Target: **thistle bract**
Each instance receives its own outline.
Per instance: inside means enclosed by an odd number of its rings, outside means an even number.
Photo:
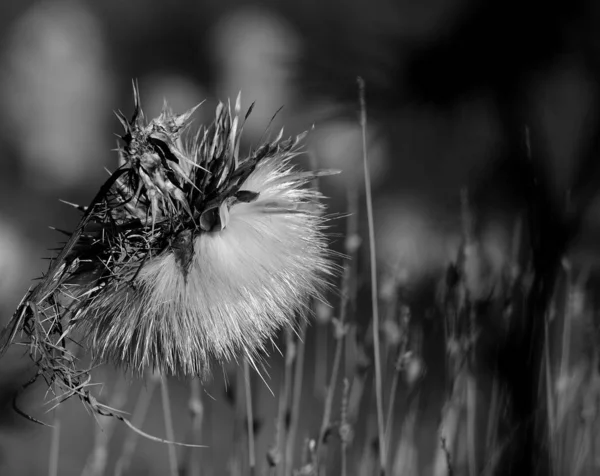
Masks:
[[[39,284],[26,295],[4,335],[5,345],[21,334],[45,379],[61,384],[70,394],[78,393],[88,373],[77,371],[76,360],[67,347],[68,339],[81,337],[88,345],[96,361],[110,361],[138,371],[150,368],[161,372],[186,375],[206,375],[211,360],[222,361],[241,355],[253,359],[281,326],[293,325],[297,315],[304,312],[309,298],[320,296],[332,267],[323,232],[325,221],[320,193],[307,185],[313,178],[329,172],[302,172],[289,163],[298,153],[302,137],[267,141],[244,157],[240,156],[240,138],[246,117],[240,117],[239,96],[233,110],[224,104],[218,105],[214,122],[192,134],[188,127],[195,108],[182,114],[175,114],[166,106],[158,117],[147,122],[142,111],[138,91],[134,86],[135,108],[131,121],[117,114],[125,129],[119,151],[121,164],[83,212],[82,220]]]

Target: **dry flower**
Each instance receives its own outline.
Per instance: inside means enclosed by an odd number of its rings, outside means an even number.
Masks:
[[[166,105],[158,117],[147,122],[141,108],[138,90],[134,84],[135,108],[131,121],[117,114],[125,129],[119,152],[122,165],[106,182],[88,207],[78,207],[84,212],[80,223],[39,284],[25,296],[3,336],[3,349],[20,335],[48,385],[59,384],[61,399],[77,394],[90,404],[88,369],[80,370],[67,342],[80,337],[88,344],[95,362],[109,361],[138,372],[147,368],[164,373],[207,376],[211,359],[222,362],[243,354],[252,362],[279,328],[295,324],[296,316],[305,312],[309,297],[319,298],[333,269],[324,233],[326,219],[320,193],[306,185],[315,177],[331,173],[327,171],[300,172],[290,162],[298,154],[303,135],[282,141],[282,134],[241,158],[240,139],[244,123],[252,109],[241,119],[239,95],[234,108],[219,103],[214,122],[193,135],[187,130],[195,108],[177,116]]]

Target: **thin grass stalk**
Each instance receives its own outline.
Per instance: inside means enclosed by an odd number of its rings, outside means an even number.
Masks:
[[[356,339],[357,347],[357,355],[361,356],[355,367],[351,382],[347,399],[347,420],[350,428],[355,436],[349,443],[348,448],[351,444],[356,449],[360,440],[355,429],[358,425],[361,408],[361,404],[366,393],[368,375],[367,370],[367,354],[363,340]],[[352,451],[349,455],[349,463],[352,468],[357,464],[360,453],[359,451]],[[359,433],[363,439],[368,438],[367,433]],[[367,394],[367,399],[370,399],[370,394]],[[356,327],[349,328],[355,331]],[[350,337],[346,337],[347,342]]]
[[[563,466],[564,454],[564,447],[560,441],[560,434],[559,425],[557,421],[557,417],[558,409],[562,402],[558,401],[555,397],[553,386],[554,378],[551,363],[549,339],[550,341],[550,335],[549,324],[546,320],[545,325],[545,331],[544,336],[545,340],[544,359],[544,368],[546,379],[546,393],[548,424],[551,449],[554,456],[553,466],[558,465],[559,468]]]
[[[358,234],[359,202],[359,196],[357,190],[353,187],[347,187],[346,196],[348,214],[346,232],[346,253],[349,257],[349,277],[346,291],[348,295],[348,307],[351,311],[356,309],[357,289],[357,262],[356,264],[357,251],[360,245],[360,238]],[[356,344],[356,326],[353,326],[348,329],[345,345],[345,357],[344,374],[347,375],[354,373],[356,365],[355,361],[358,354],[358,350]]]
[[[569,432],[568,419],[561,418],[566,414],[564,399],[555,393],[554,384],[556,379],[568,378],[569,373],[571,321],[569,297],[571,285],[571,274],[568,266],[563,266],[565,277],[565,293],[564,314],[562,318],[562,337],[557,375],[553,372],[551,356],[550,327],[546,319],[545,326],[544,368],[546,377],[546,395],[549,435],[553,467],[558,467],[560,471],[569,465],[565,465],[566,449],[565,433]]]
[[[342,356],[344,336],[342,335],[336,335],[336,344],[330,379],[327,389],[325,401],[324,412],[320,430],[318,443],[319,449],[318,453],[319,457],[318,462],[321,467],[321,454],[326,448],[325,440],[331,425],[331,417],[335,392],[339,371]]]
[[[320,400],[324,400],[327,382],[328,344],[328,324],[331,319],[327,319],[324,323],[321,319],[317,319],[316,326],[315,358],[314,362],[313,395]],[[317,157],[313,152],[308,154],[311,170],[319,170],[319,165]],[[314,190],[319,190],[319,179],[316,177],[311,180],[311,185]]]
[[[470,371],[466,381],[466,428],[468,445],[467,443],[467,453],[469,473],[470,476],[477,476],[479,473],[477,459],[477,382],[475,376]]]
[[[382,374],[380,348],[378,298],[377,273],[372,196],[367,151],[367,118],[365,92],[365,83],[363,79],[359,77],[358,82],[359,87],[360,121],[362,134],[363,156],[365,187],[369,235],[371,273],[372,299],[373,325],[373,337],[375,372],[375,386],[379,443],[379,455],[382,474],[385,474],[386,461],[385,430],[382,383]]]
[[[494,467],[494,463],[493,459],[497,448],[497,436],[499,416],[499,409],[500,389],[497,377],[493,377],[492,381],[491,398],[488,413],[488,417],[486,427],[486,436],[485,453],[488,463],[484,466],[483,475],[492,474]]]
[[[293,457],[294,453],[300,413],[300,407],[302,392],[303,378],[305,355],[305,343],[307,327],[307,320],[302,320],[298,337],[294,373],[294,378],[290,417],[290,425],[286,443],[285,472],[285,476],[291,476],[293,468],[294,461]]]
[[[59,462],[60,445],[61,429],[60,408],[56,407],[53,411],[53,422],[51,438],[51,443],[49,459],[49,463],[48,472],[49,476],[58,476],[59,474],[58,470]]]
[[[559,376],[566,376],[568,373],[570,365],[570,347],[572,328],[571,330],[572,314],[571,298],[573,290],[573,280],[571,266],[565,261],[563,262],[563,266],[565,277],[565,313],[563,319],[563,325],[560,368]]]
[[[358,419],[360,411],[360,406],[363,396],[365,393],[365,389],[367,382],[367,372],[365,368],[366,365],[360,361],[353,376],[349,397],[348,408],[348,419],[351,424],[355,424]],[[358,347],[358,353],[367,354],[361,342]]]
[[[460,342],[459,321],[463,318],[466,293],[464,279],[464,266],[466,242],[471,236],[468,224],[468,217],[465,199],[466,195],[463,191],[461,195],[463,234],[463,242],[459,250],[456,262],[456,267],[459,272],[460,280],[454,283],[446,282],[446,293],[443,299],[444,319],[444,339],[446,347],[445,372],[446,399],[441,411],[441,420],[439,426],[439,439],[441,444],[437,446],[434,474],[436,476],[448,476],[452,465],[448,462],[451,455],[457,461],[459,435],[464,407],[465,392],[464,345],[452,350]]]
[[[477,395],[478,387],[475,372],[475,360],[477,341],[477,334],[476,311],[472,308],[470,312],[471,323],[470,328],[470,336],[471,346],[468,352],[469,370],[466,383],[466,424],[467,438],[468,442],[467,449],[467,454],[470,476],[477,476],[479,472],[477,457],[477,442],[478,438],[477,431]]]
[[[213,404],[214,397],[207,393],[208,397],[204,402],[205,412],[205,417],[203,421],[204,425],[204,434],[208,436],[213,435],[215,431],[215,428],[219,428],[219,421],[216,417],[216,413],[214,410],[214,402]],[[203,472],[203,476],[214,476],[215,470],[215,458],[212,451],[207,451],[204,456],[202,466]]]
[[[572,329],[572,322],[571,295],[573,287],[573,280],[571,266],[563,259],[563,268],[565,280],[565,286],[564,293],[565,297],[564,312],[562,316],[561,330],[562,337],[560,351],[560,361],[558,365],[558,374],[553,378],[553,372],[550,354],[551,343],[549,324],[545,324],[547,336],[545,345],[547,349],[545,353],[547,372],[546,377],[552,379],[546,384],[550,397],[548,401],[550,418],[548,420],[550,430],[549,435],[550,441],[554,443],[554,454],[560,468],[564,470],[570,466],[567,461],[568,455],[567,445],[573,440],[566,440],[571,426],[564,424],[569,418],[568,414],[569,410],[566,405],[564,396],[556,395],[553,383],[556,378],[560,380],[570,378],[570,348]],[[565,427],[566,433],[560,430]]]
[[[189,441],[195,443],[201,439],[204,415],[204,407],[201,395],[201,386],[198,378],[192,378],[190,381],[190,396],[188,404],[188,408],[191,416]],[[196,454],[192,448],[186,448],[186,453],[184,457],[184,465],[181,469],[180,473],[184,476],[200,476],[201,469],[197,461]]]
[[[313,395],[320,400],[324,398],[327,385],[327,372],[328,350],[328,332],[329,326],[320,322],[318,322],[316,326],[315,359],[314,367],[313,390]]]
[[[394,410],[401,371],[402,359],[405,351],[403,351],[399,356],[396,365],[396,369],[393,376],[391,386],[386,418],[386,433],[385,437],[386,453],[388,457],[386,470],[388,474],[392,474],[393,461],[390,452],[392,436]]]
[[[277,438],[276,447],[277,457],[281,461],[278,472],[281,476],[285,474],[287,466],[287,442],[288,436],[287,417],[290,404],[290,400],[293,390],[293,368],[297,351],[293,333],[290,329],[286,329],[285,333],[286,339],[286,349],[282,393],[280,393],[280,397],[277,422]]]
[[[243,365],[245,388],[246,413],[247,419],[248,449],[249,472],[251,476],[254,476],[256,463],[255,452],[254,427],[253,409],[252,404],[251,384],[249,366],[247,358],[244,358]]]
[[[151,375],[146,388],[141,388],[134,409],[133,415],[131,420],[133,425],[138,428],[142,428],[144,422],[156,387],[159,379],[154,375]],[[122,451],[117,461],[115,468],[115,476],[120,476],[127,473],[136,447],[139,435],[135,432],[128,432],[127,437],[123,445]]]
[[[161,397],[165,429],[168,440],[175,441],[174,430],[171,411],[167,377],[164,375],[161,376]],[[175,445],[168,445],[169,465],[171,476],[178,476],[178,468],[177,455]]]
[[[469,338],[470,344],[467,357],[468,365],[468,371],[465,388],[466,396],[466,426],[468,471],[470,476],[476,476],[478,473],[477,456],[477,382],[475,374],[475,360],[477,341],[477,325],[476,312],[471,304],[469,312],[470,333]],[[477,246],[474,234],[474,219],[469,199],[468,189],[464,188],[461,192],[463,231],[465,243],[465,251],[468,253],[473,253],[473,249]],[[479,256],[477,259],[483,259]]]
[[[273,444],[267,454],[267,460],[270,466],[270,474],[274,476],[283,474],[282,455],[282,450],[281,446],[285,438],[284,432],[286,431],[285,426],[285,417],[287,405],[285,394],[287,394],[286,386],[285,367],[283,380],[280,383],[278,405],[277,415],[275,419],[275,432]],[[286,347],[286,353],[289,351]]]
[[[352,437],[352,430],[348,420],[348,401],[350,386],[348,379],[344,377],[344,382],[341,409],[341,424],[340,428],[341,448],[341,476],[347,476],[347,468],[348,464],[347,459],[347,449]]]
[[[339,320],[334,322],[337,330],[334,334],[335,347],[331,373],[325,396],[324,411],[318,439],[316,452],[319,457],[318,463],[320,466],[320,455],[325,443],[325,436],[331,424],[331,416],[335,391],[347,332],[348,307],[356,289],[352,284],[356,270],[355,264],[358,248],[356,241],[358,234],[358,205],[355,192],[348,191],[348,214],[346,225],[346,242],[345,251],[350,258],[344,262],[341,286],[341,296]]]
[[[389,454],[391,443],[393,424],[393,414],[396,398],[397,390],[404,361],[406,358],[408,343],[408,323],[403,320],[401,323],[401,330],[402,334],[400,347],[398,351],[398,356],[396,360],[394,373],[391,383],[389,397],[386,420],[386,436],[385,440],[386,450],[386,454]],[[392,466],[392,458],[390,457],[387,462],[387,470],[388,474],[391,474]]]
[[[240,472],[245,469],[243,465],[247,458],[248,451],[247,416],[247,404],[245,394],[245,374],[243,361],[243,359],[241,364],[236,366],[235,371],[235,384],[228,382],[226,377],[225,383],[226,389],[229,385],[233,391],[234,399],[232,403],[235,413],[234,420],[232,442],[233,440],[232,448],[236,448],[229,456],[229,463],[232,468],[237,467]]]
[[[388,405],[386,415],[386,433],[385,438],[386,454],[390,454],[389,450],[390,450],[392,434],[393,422],[392,422],[397,391],[401,369],[403,354],[402,351],[398,357],[395,365],[395,369],[390,388]],[[391,474],[392,463],[391,458],[388,458],[387,465],[387,473]]]

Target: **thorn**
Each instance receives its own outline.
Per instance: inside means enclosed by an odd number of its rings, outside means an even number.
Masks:
[[[82,212],[83,212],[87,211],[88,207],[75,204],[61,199],[59,199],[59,201],[65,204],[73,207],[77,209]]]
[[[239,91],[236,100],[235,107],[235,111],[236,115],[240,113],[241,109],[241,91]]]
[[[245,115],[244,119],[244,123],[246,121],[252,112],[253,109],[255,105],[255,102],[252,102],[248,110]]]
[[[118,159],[119,167],[121,167],[126,164],[126,160],[124,152],[122,148],[118,146],[120,145],[117,142],[117,149],[113,149],[118,153]]]
[[[50,229],[58,232],[63,234],[67,236],[71,236],[71,233],[67,231],[57,228],[53,226],[49,226]]]
[[[130,132],[130,126],[128,121],[123,113],[119,110],[117,111],[113,111],[115,115],[124,128],[126,132]]]
[[[135,124],[139,127],[143,127],[144,116],[143,112],[141,108],[141,100],[139,90],[139,85],[137,79],[132,79],[132,83],[134,96],[134,114],[131,122]]]
[[[296,136],[293,147],[295,147],[301,142],[305,139],[309,132],[310,131],[304,131]]]
[[[282,139],[284,131],[284,127],[282,127],[279,133],[275,139],[274,138],[273,143],[277,143]]]
[[[140,101],[139,89],[139,85],[137,79],[132,79],[132,83],[134,98],[134,106],[136,109],[140,107],[141,99]]]
[[[186,127],[190,124],[189,119],[194,113],[205,101],[202,101],[187,111],[181,114],[173,116],[173,121],[175,125],[174,130],[175,133],[179,132],[182,128]]]
[[[216,117],[215,123],[218,123],[221,118],[225,106],[224,106],[223,102],[220,101],[217,106],[216,111],[215,117]]]

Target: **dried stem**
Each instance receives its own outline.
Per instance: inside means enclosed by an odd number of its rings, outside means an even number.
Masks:
[[[390,448],[391,444],[392,432],[393,425],[392,424],[394,406],[396,398],[398,384],[401,370],[400,370],[402,355],[399,355],[396,365],[396,368],[393,376],[391,385],[386,418],[386,433],[385,437],[386,453],[389,453]],[[387,466],[388,474],[390,471],[391,463],[391,459],[387,461]]]
[[[338,331],[336,334],[336,345],[330,380],[327,388],[323,418],[319,435],[319,446],[321,449],[323,444],[324,446],[327,433],[330,427],[331,416],[335,391],[341,360],[344,337],[342,333]]]
[[[60,449],[60,436],[61,432],[60,409],[59,407],[55,407],[53,411],[54,416],[53,421],[52,433],[51,438],[51,443],[48,472],[49,476],[58,476],[59,455]]]
[[[407,350],[408,342],[407,334],[408,330],[407,328],[402,328],[402,340],[395,367],[395,371],[392,379],[388,404],[386,420],[386,433],[385,438],[386,454],[389,454],[390,446],[391,446],[393,413],[399,381]],[[388,464],[388,473],[391,473],[391,467],[392,461],[390,457]]]
[[[304,366],[305,346],[305,342],[307,326],[307,320],[302,320],[297,343],[296,352],[294,374],[293,392],[292,396],[289,431],[287,437],[287,443],[285,451],[285,476],[292,475],[293,465],[293,459],[300,412],[300,406],[302,390]]]
[[[314,367],[313,390],[314,396],[320,400],[323,399],[327,383],[327,372],[328,350],[328,328],[327,324],[317,321],[316,328],[315,356]]]
[[[473,374],[470,371],[466,381],[466,418],[467,442],[468,440],[467,449],[469,470],[468,473],[471,476],[479,475],[476,455],[477,449],[477,393],[477,383]]]
[[[501,391],[498,379],[494,376],[492,381],[491,398],[489,406],[486,430],[486,436],[485,453],[487,461],[483,471],[482,472],[484,475],[491,474],[496,463],[496,455],[498,444],[498,426],[500,415],[500,391]],[[490,467],[489,473],[484,469],[489,465]]]
[[[288,434],[287,419],[290,399],[293,389],[293,365],[295,360],[296,350],[296,344],[294,340],[293,332],[287,328],[285,332],[286,342],[286,349],[282,392],[280,394],[277,420],[276,459],[281,462],[279,469],[278,474],[284,475],[288,465],[286,451]]]
[[[348,191],[348,197],[349,215],[347,219],[346,240],[346,252],[349,256],[349,259],[345,261],[343,271],[341,289],[340,318],[334,322],[336,330],[334,337],[336,342],[330,379],[327,388],[325,399],[323,418],[319,434],[318,445],[316,453],[320,455],[322,449],[325,444],[325,438],[330,425],[331,416],[334,396],[344,347],[344,343],[347,332],[348,310],[352,295],[355,288],[352,284],[353,277],[356,268],[354,264],[358,249],[358,244],[357,240],[358,232],[358,212],[356,200],[352,200],[353,192]]]
[[[190,382],[190,395],[188,407],[191,416],[190,429],[190,439],[193,444],[201,438],[204,413],[204,408],[201,396],[201,388],[199,378],[192,378]],[[199,469],[195,456],[195,452],[190,448],[186,450],[185,465],[180,472],[181,474],[190,476],[193,475],[195,476],[200,474],[200,467]]]
[[[246,414],[247,416],[248,449],[249,467],[251,476],[255,475],[255,465],[256,467],[255,454],[254,427],[253,422],[254,420],[253,415],[250,374],[248,361],[245,357],[243,364],[245,387]]]
[[[377,418],[379,441],[379,455],[382,474],[385,474],[386,459],[384,409],[383,408],[382,376],[379,329],[380,327],[378,305],[378,297],[377,274],[373,211],[372,197],[367,150],[367,118],[365,94],[365,84],[363,78],[358,78],[359,91],[360,113],[360,120],[362,135],[365,188],[369,234],[369,246],[370,252],[371,274],[373,326],[373,338],[375,373],[375,387],[377,414]]]
[[[167,377],[163,374],[161,377],[161,388],[162,404],[165,426],[167,437],[170,441],[175,441],[173,424],[170,406],[170,401]],[[169,463],[171,476],[178,476],[178,467],[176,449],[174,445],[168,445]]]
[[[341,476],[347,476],[347,450],[351,437],[351,428],[348,419],[348,401],[350,386],[348,379],[345,377],[344,382],[341,410],[341,424],[340,428],[341,448]]]

